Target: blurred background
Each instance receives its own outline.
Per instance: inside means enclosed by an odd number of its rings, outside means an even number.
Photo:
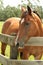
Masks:
[[[20,17],[21,11],[20,9],[22,5],[23,6],[26,7],[28,4],[32,9],[33,10],[37,11],[41,18],[43,18],[43,1],[41,0],[0,0],[0,21],[4,21],[9,18],[12,17]]]

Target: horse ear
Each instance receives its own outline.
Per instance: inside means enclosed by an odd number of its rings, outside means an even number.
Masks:
[[[21,9],[22,13],[26,11],[26,8],[22,6]]]
[[[30,7],[28,5],[27,8],[28,12],[31,16],[31,12],[32,12]]]

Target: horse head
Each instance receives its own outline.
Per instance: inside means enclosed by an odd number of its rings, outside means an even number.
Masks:
[[[34,13],[29,6],[27,6],[27,9],[24,8],[22,9],[22,15],[21,15],[21,19],[19,24],[19,31],[18,30],[17,41],[22,46],[27,43],[27,42],[30,39],[30,37],[34,37],[34,36],[40,36],[40,28],[39,28],[39,24],[37,23],[40,22],[41,23],[40,21],[38,21],[40,19],[37,14]],[[38,22],[37,22],[38,21]]]

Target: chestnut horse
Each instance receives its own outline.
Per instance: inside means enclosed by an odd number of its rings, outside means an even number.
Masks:
[[[3,25],[2,29],[2,33],[5,34],[12,35],[14,33],[18,34],[16,33],[18,33],[19,25],[20,18],[14,17],[7,19]],[[1,46],[1,54],[5,55],[5,50],[7,45],[3,43]]]
[[[26,46],[26,44],[31,37],[35,37],[38,36],[42,37],[43,35],[43,25],[41,20],[39,16],[38,16],[33,12],[29,6],[27,6],[27,10],[23,10],[20,23],[19,26],[18,36],[17,34],[18,37],[17,42],[20,44],[25,44],[23,48],[20,49],[19,47],[19,51],[21,52],[21,58],[24,59],[29,59],[27,58],[31,55],[34,55],[35,59],[38,59],[36,60],[41,59],[43,52],[43,46]]]
[[[10,18],[6,20],[5,23],[3,24],[3,27],[2,27],[2,33],[6,34],[11,35],[12,33],[16,33],[17,34],[17,38],[16,39],[18,41],[19,44],[19,42],[21,43],[24,42],[24,43],[27,43],[28,39],[33,36],[42,36],[42,25],[41,25],[41,20],[37,14],[31,11],[31,9],[30,8],[28,8],[28,11],[26,11],[26,9],[24,7],[22,7],[22,16],[21,16],[21,19],[20,18],[15,18],[14,16],[13,18]],[[24,49],[23,48],[22,49],[18,49],[21,52],[21,55],[22,55],[23,59],[28,59],[28,57],[30,53],[31,52],[31,55],[34,51],[36,51],[36,50],[33,50],[33,52],[29,51],[32,48],[34,49],[34,47],[27,47],[27,49],[24,47]],[[7,45],[3,43],[1,47],[1,54],[5,55],[5,50]],[[22,55],[22,53],[24,54]],[[35,55],[36,53],[34,54]],[[26,39],[24,40],[24,39]],[[27,50],[29,50],[27,51]],[[38,47],[39,48],[39,47]],[[42,47],[41,47],[42,48]],[[36,48],[35,48],[36,49]],[[40,49],[39,49],[40,50]],[[24,52],[24,53],[23,52]]]

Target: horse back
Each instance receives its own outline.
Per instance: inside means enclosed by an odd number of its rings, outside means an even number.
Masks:
[[[7,34],[14,33],[12,32],[17,33],[19,26],[19,24],[20,18],[13,17],[8,19],[7,19],[3,25],[2,29],[2,33]],[[17,31],[16,32],[16,30],[17,30]]]

